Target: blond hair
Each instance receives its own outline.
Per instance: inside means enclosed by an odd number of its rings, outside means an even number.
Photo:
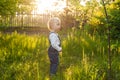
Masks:
[[[51,18],[48,22],[48,28],[50,31],[53,30],[56,23],[60,24],[61,22],[61,21],[58,17],[55,17]]]

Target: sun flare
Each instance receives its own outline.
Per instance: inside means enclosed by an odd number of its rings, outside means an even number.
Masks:
[[[80,3],[82,6],[86,6],[86,2],[82,0],[81,2],[80,0]]]
[[[66,6],[66,1],[64,0],[36,0],[36,11],[38,14],[45,13],[48,11],[62,11]]]

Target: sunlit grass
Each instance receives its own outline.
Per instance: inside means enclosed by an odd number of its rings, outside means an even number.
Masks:
[[[0,33],[0,80],[50,80],[49,73],[49,61],[47,53],[47,51],[49,44],[48,37],[43,35],[31,35],[29,36],[25,34],[19,34],[15,32],[11,34],[4,34]],[[79,30],[73,30],[68,32],[67,36],[65,35],[61,36],[63,49],[62,56],[60,56],[60,63],[58,69],[57,76],[53,77],[52,80],[106,80],[108,76],[107,75],[107,71],[108,65],[107,60],[107,40],[100,36],[96,34],[95,36],[91,35],[85,31]],[[112,78],[116,80],[120,79],[120,65],[119,61],[120,59],[120,49],[119,51],[120,45],[118,40],[111,45],[112,47],[112,52],[115,54],[112,54]]]

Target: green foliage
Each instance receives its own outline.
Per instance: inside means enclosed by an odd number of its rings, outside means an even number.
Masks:
[[[23,16],[26,14],[30,14],[32,10],[33,10],[35,5],[31,2],[36,1],[34,0],[0,0],[0,26],[3,26],[1,27],[6,26],[4,27],[8,26],[18,26],[19,24],[20,27],[22,23],[23,25]],[[17,23],[17,25],[16,25],[16,21],[18,21],[20,24]],[[22,16],[20,15],[19,17],[19,14],[22,14]],[[27,20],[28,22],[28,19]]]
[[[68,3],[71,4],[74,6],[79,6],[80,4],[79,5],[80,1],[78,0],[66,0],[70,2]]]
[[[17,4],[17,0],[0,0],[0,15],[13,14],[14,14],[17,7],[16,4]]]
[[[36,1],[34,0],[18,0],[17,3],[17,10],[18,14],[30,14],[33,9],[35,8],[35,4],[32,3]]]
[[[111,29],[111,35],[113,39],[120,39],[120,1],[118,0],[119,1],[115,0],[117,1],[113,3],[108,6],[109,14],[110,18],[109,16],[109,21]]]
[[[34,5],[29,4],[31,3],[35,0],[0,0],[0,15],[3,16],[10,14],[14,15],[17,11],[19,14],[19,12],[23,13],[24,11],[24,13],[32,10]]]

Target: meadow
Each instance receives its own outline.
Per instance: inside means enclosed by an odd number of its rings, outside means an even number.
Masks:
[[[62,44],[63,50],[61,55],[60,56],[60,62],[57,74],[57,76],[53,77],[52,80],[107,80],[108,78],[108,46],[107,37],[103,35],[101,37],[97,34],[92,35],[87,32],[88,31],[76,30],[70,30],[64,34],[60,33],[61,37]],[[0,33],[0,80],[50,80],[49,73],[49,64],[50,64],[47,53],[47,50],[49,46],[48,36],[44,35],[45,34],[39,35],[32,35],[20,34],[16,32],[14,32],[10,34],[6,34]],[[120,42],[112,40],[111,43],[111,47],[112,57],[111,55],[112,61],[112,69],[111,74],[112,72],[111,79],[114,80],[120,80]]]

